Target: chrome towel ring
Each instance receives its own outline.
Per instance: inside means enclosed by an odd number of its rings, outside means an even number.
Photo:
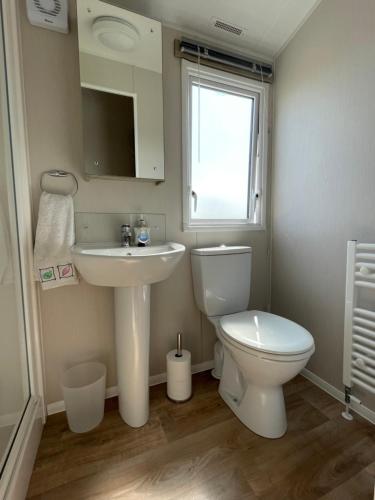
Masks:
[[[72,194],[70,195],[74,196],[78,191],[78,181],[76,177],[73,173],[67,171],[55,169],[54,170],[50,170],[46,171],[41,174],[40,183],[40,190],[45,191],[44,187],[43,189],[43,184],[44,176],[47,175],[58,178],[71,176],[75,183],[75,188]]]

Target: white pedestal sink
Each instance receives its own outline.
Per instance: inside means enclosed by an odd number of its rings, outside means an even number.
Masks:
[[[132,427],[140,427],[147,422],[149,415],[149,350],[150,328],[150,284],[164,280],[169,277],[185,252],[185,247],[180,244],[170,242],[141,248],[135,247],[126,248],[120,247],[118,243],[91,243],[75,245],[72,249],[74,263],[82,276],[88,283],[99,286],[115,287],[115,324],[117,369],[119,396],[119,411],[124,421]]]

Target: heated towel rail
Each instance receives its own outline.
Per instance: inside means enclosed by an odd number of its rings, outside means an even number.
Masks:
[[[375,244],[359,243],[355,241],[348,241],[347,248],[346,293],[345,309],[344,338],[343,379],[345,387],[345,394],[346,410],[342,415],[348,419],[352,418],[349,411],[351,388],[356,386],[369,393],[375,395]],[[364,288],[368,290],[373,294],[373,301],[366,300],[366,306],[361,306],[361,292]],[[371,310],[368,305],[369,302],[374,303]]]

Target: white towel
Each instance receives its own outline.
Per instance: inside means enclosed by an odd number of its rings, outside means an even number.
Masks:
[[[71,248],[74,243],[74,215],[73,200],[70,195],[60,195],[43,192],[40,200],[38,220],[34,251],[34,267],[36,279],[41,282],[42,289],[48,289],[66,285],[78,284],[77,274],[72,261]]]

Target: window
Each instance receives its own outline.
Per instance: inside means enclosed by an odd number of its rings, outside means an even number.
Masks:
[[[183,182],[183,229],[192,231],[230,229],[264,229],[266,173],[268,85],[241,77],[182,60],[183,122],[184,169]]]

